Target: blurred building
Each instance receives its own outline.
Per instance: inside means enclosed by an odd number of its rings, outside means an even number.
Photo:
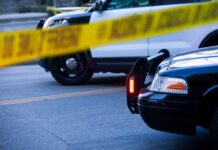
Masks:
[[[0,0],[1,2],[0,9],[0,13],[4,13],[17,12],[19,11],[19,9],[25,6],[26,7],[35,6],[37,5],[36,0]]]
[[[76,6],[80,6],[82,4],[82,0],[54,0],[54,3],[56,7],[67,7]]]
[[[52,4],[56,6],[57,7],[66,7],[79,6],[81,5],[83,0],[0,0],[0,13],[5,13],[22,12],[28,12],[41,11],[45,10],[46,5],[48,4]]]

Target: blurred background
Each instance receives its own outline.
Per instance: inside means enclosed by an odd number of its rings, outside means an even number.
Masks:
[[[75,10],[79,7],[85,6],[85,9],[91,5],[96,0],[0,0],[0,32],[4,32],[22,30],[35,29],[40,19],[42,18],[46,19],[46,18],[62,12],[71,11]]]
[[[0,12],[1,14],[10,13],[17,13],[34,12],[46,12],[46,7],[48,6],[63,7],[67,7],[80,6],[84,5],[83,0],[0,0],[1,3],[0,8]],[[94,0],[89,0],[92,1]]]

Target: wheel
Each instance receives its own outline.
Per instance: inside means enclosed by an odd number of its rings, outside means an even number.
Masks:
[[[50,59],[49,63],[50,67],[50,70],[52,75],[56,81],[64,85],[76,85],[85,83],[88,80],[92,77],[93,73],[93,72],[88,65],[88,64],[85,58],[82,54],[74,54],[76,55],[63,56]]]
[[[212,150],[218,150],[218,109],[217,107],[212,117],[211,124],[210,133],[212,148]]]

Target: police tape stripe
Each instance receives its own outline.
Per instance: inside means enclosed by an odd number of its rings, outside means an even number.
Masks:
[[[144,13],[132,16],[129,16],[117,19],[93,23],[85,25],[78,25],[45,30],[35,30],[14,32],[4,33],[0,34],[0,67],[14,64],[29,61],[38,58],[42,58],[80,52],[88,49],[91,47],[95,47],[118,42],[125,41],[135,40],[147,37],[152,37],[180,31],[186,29],[210,24],[218,22],[218,1],[212,2],[197,4],[179,6],[174,8],[166,9],[161,10],[149,13]]]
[[[84,10],[84,11],[90,8],[89,6],[85,7],[87,6],[81,7],[70,7],[66,9],[65,7],[65,9],[61,8],[54,7],[50,6],[49,5],[46,9],[54,14],[56,14],[67,11],[75,11],[82,10],[80,11]]]

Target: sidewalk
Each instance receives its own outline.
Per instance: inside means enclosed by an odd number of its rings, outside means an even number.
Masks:
[[[6,32],[22,30],[33,29],[35,29],[38,23],[41,18],[47,18],[47,13],[15,13],[11,14],[4,14],[0,15],[0,32]]]
[[[20,22],[21,21],[37,20],[40,20],[42,18],[47,18],[47,13],[15,13],[11,14],[4,14],[0,15],[0,24],[4,23],[8,23],[16,21]]]

